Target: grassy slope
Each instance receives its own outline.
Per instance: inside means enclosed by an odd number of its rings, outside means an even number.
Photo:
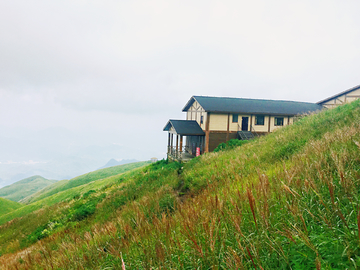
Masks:
[[[44,195],[45,194],[52,191],[52,190],[56,189],[65,185],[69,180],[60,180],[42,189],[35,193],[30,195],[19,201],[20,203],[27,204],[31,203],[32,201],[36,201],[36,197],[37,198]]]
[[[22,206],[22,204],[15,202],[2,198],[0,198],[0,215],[3,215],[8,213]]]
[[[5,267],[39,269],[75,269],[81,267],[87,269],[120,269],[122,255],[128,269],[211,269],[255,269],[328,269],[360,268],[359,232],[360,220],[359,206],[360,170],[360,104],[357,102],[302,119],[293,125],[230,151],[203,155],[185,164],[160,162],[126,175],[117,176],[113,184],[80,198],[58,204],[9,223],[0,228],[1,253],[10,253],[0,257],[0,264]],[[23,222],[28,230],[15,235],[11,233],[21,228]],[[11,254],[30,245],[34,243],[28,251]],[[42,237],[42,242],[35,242]]]
[[[150,163],[147,161],[116,166],[99,170],[80,176],[68,181],[64,181],[63,183],[55,183],[53,188],[52,188],[47,192],[36,198],[34,198],[34,202],[17,209],[7,214],[0,215],[0,225],[13,219],[18,218],[44,207],[48,207],[60,202],[71,199],[75,197],[80,197],[84,193],[93,190],[99,189],[107,185],[111,185],[115,180],[114,176],[143,166]]]
[[[55,180],[49,180],[37,175],[38,176],[33,176],[4,187],[0,189],[0,197],[1,197],[14,201],[18,202],[24,198],[39,191],[40,190],[56,182]]]
[[[60,192],[66,191],[66,190],[86,184],[95,180],[106,178],[110,176],[119,174],[139,167],[149,164],[149,161],[141,161],[143,162],[138,162],[127,164],[110,167],[94,171],[74,178],[68,181],[64,182],[58,184],[56,183],[48,189],[43,192],[36,193],[32,198],[27,198],[23,202],[30,203],[35,202]]]

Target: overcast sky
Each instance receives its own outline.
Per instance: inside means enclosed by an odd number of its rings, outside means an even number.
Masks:
[[[0,0],[0,136],[25,140],[53,130],[65,133],[60,139],[50,134],[48,139],[55,145],[61,138],[63,146],[67,144],[76,147],[116,145],[121,149],[101,158],[134,158],[145,161],[153,156],[160,158],[165,157],[166,143],[166,133],[161,130],[169,118],[185,119],[181,109],[192,95],[202,95],[291,100],[315,102],[360,84],[360,1],[303,0],[299,1],[280,0],[192,1],[153,0],[149,1],[123,0],[73,1]],[[12,160],[27,161],[31,158],[31,151],[22,157],[22,147],[13,147],[8,157],[3,152],[0,162]],[[37,158],[35,146],[33,160]],[[49,147],[48,159],[52,151]]]

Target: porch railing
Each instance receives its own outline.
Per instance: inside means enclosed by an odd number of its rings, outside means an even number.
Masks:
[[[176,147],[173,147],[169,146],[167,152],[168,158],[175,160],[181,160],[185,158],[187,159],[195,157],[196,153],[196,150],[192,151],[192,150],[193,149],[188,146],[184,146],[180,149],[181,148],[176,149]]]
[[[169,146],[168,149],[168,153],[167,151],[168,158],[170,158],[176,160],[181,160],[182,158],[183,153],[185,153],[187,149],[186,148],[185,146],[180,149],[180,148],[173,147]]]

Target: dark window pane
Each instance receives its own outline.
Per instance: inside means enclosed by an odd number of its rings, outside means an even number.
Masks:
[[[255,125],[264,125],[264,116],[262,115],[257,115],[255,118]]]
[[[284,118],[282,117],[275,117],[275,126],[283,126],[284,120]]]
[[[237,114],[233,114],[232,117],[232,121],[233,123],[237,123],[238,121],[238,115]]]

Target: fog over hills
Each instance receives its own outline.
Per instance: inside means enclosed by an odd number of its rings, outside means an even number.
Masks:
[[[101,169],[114,166],[130,163],[138,162],[138,160],[132,159],[125,159],[117,160],[113,158],[112,159],[108,161],[105,165],[99,168],[100,169]]]
[[[136,150],[130,150],[129,147],[117,144],[105,140],[98,140],[95,133],[89,133],[87,137],[83,132],[79,133],[73,132],[64,128],[48,128],[40,132],[29,129],[13,130],[12,134],[9,130],[0,136],[0,143],[1,147],[0,156],[0,188],[15,182],[34,175],[40,175],[48,179],[70,179],[74,177],[97,169],[114,157],[117,159],[131,157],[129,153],[137,155]],[[125,160],[121,165],[126,163]]]

